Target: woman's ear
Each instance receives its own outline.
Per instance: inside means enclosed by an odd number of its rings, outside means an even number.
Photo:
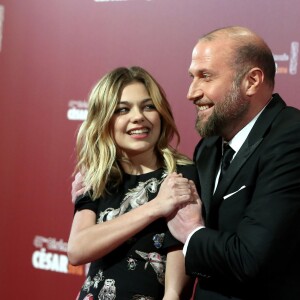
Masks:
[[[259,89],[264,81],[264,75],[263,71],[259,68],[252,68],[247,74],[245,77],[245,88],[246,86],[245,92],[247,96],[251,96],[255,94]]]

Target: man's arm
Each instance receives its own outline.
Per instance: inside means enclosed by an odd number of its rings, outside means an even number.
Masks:
[[[170,218],[168,222],[168,226],[170,231],[174,237],[183,243],[185,243],[188,237],[195,229],[204,227],[204,221],[202,217],[202,203],[196,189],[195,184],[191,181],[189,181],[192,189],[192,195],[193,201],[191,201],[180,208],[175,215]]]
[[[84,179],[83,175],[79,172],[75,175],[74,181],[72,182],[72,186],[71,195],[72,203],[74,204],[78,196],[84,194],[85,190],[84,183]]]

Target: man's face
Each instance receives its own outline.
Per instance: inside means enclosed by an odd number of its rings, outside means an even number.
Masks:
[[[197,107],[197,114],[196,127],[199,133],[203,137],[217,135],[221,135],[227,138],[232,138],[231,133],[245,115],[249,107],[249,103],[243,94],[241,83],[236,80],[236,71],[230,63],[231,57],[234,53],[232,49],[232,42],[219,38],[212,41],[199,41],[195,47],[192,54],[192,61],[189,70],[192,80],[188,93],[187,98],[192,101]]]

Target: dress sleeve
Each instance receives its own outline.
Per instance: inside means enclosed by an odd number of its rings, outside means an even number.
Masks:
[[[90,196],[86,193],[78,197],[77,198],[75,202],[74,214],[78,211],[80,211],[84,209],[88,209],[93,211],[93,212],[97,213],[99,199],[93,200],[92,200]]]

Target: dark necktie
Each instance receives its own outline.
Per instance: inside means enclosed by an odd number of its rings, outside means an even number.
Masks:
[[[219,182],[220,182],[225,173],[229,166],[233,156],[235,152],[229,145],[230,144],[226,144],[228,143],[224,144],[222,160],[221,161],[221,167],[220,171]]]

